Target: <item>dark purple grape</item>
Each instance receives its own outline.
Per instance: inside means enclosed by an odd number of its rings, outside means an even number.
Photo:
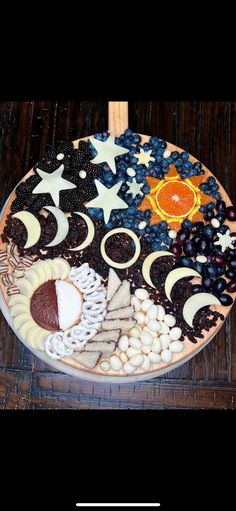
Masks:
[[[212,220],[215,215],[213,210],[211,209],[207,210],[204,214],[204,218],[207,222],[208,221]]]
[[[225,274],[225,268],[217,268],[217,273],[218,277],[219,277]]]
[[[193,223],[191,229],[191,233],[195,235],[196,234],[202,232],[203,226],[204,228],[204,223],[202,222],[195,222],[197,223]]]
[[[230,269],[228,269],[225,273],[225,275],[228,279],[233,280],[231,279],[236,279],[236,272]]]
[[[180,257],[182,252],[182,248],[180,243],[173,243],[170,247],[170,249],[169,249],[173,254],[176,257]]]
[[[176,240],[182,243],[189,238],[190,234],[189,231],[182,229],[181,228],[178,232]]]
[[[230,206],[226,208],[226,218],[230,221],[235,221],[236,219],[236,208],[234,206]]]
[[[227,287],[228,288],[226,288],[228,292],[232,293],[236,292],[236,279],[231,280],[228,284]]]
[[[208,277],[203,277],[202,282],[203,287],[208,290],[212,289],[214,282],[213,280]]]
[[[191,259],[187,257],[183,256],[181,256],[178,262],[178,264],[180,267],[184,267],[193,268],[193,263]]]
[[[212,265],[211,263],[208,263],[204,265],[204,275],[207,277],[213,278],[217,277],[217,268]]]
[[[210,263],[212,262],[212,257],[213,256],[209,255],[207,257],[207,262]]]
[[[222,225],[226,218],[226,217],[225,213],[221,213],[217,214],[214,218],[216,218],[220,223],[220,225]]]
[[[194,246],[192,240],[188,240],[190,239],[183,241],[183,250],[185,254],[186,255],[192,257],[196,255],[195,247]]]
[[[226,280],[222,278],[217,278],[219,279],[216,279],[213,285],[213,292],[218,295],[222,294],[223,292],[226,288],[227,284]]]
[[[215,266],[220,267],[225,267],[226,263],[226,261],[223,255],[213,255],[212,258],[212,262]]]
[[[221,200],[217,200],[216,204],[216,208],[218,213],[224,213],[226,209],[226,205],[225,201]]]
[[[232,270],[236,270],[236,258],[230,260],[229,265]]]
[[[200,285],[196,284],[192,286],[192,290],[194,294],[198,293],[203,292],[203,287]]]
[[[208,239],[212,239],[214,237],[215,233],[216,232],[214,227],[211,225],[206,225],[203,229],[203,236],[207,238]]]
[[[194,262],[193,266],[194,270],[201,274],[203,273],[203,263],[201,263],[197,261],[195,262]]]
[[[228,306],[232,304],[233,302],[233,300],[231,296],[227,294],[223,294],[218,297],[220,301],[223,306]]]
[[[198,253],[202,255],[208,255],[209,253],[209,241],[206,239],[205,238],[201,238],[197,244],[196,247]]]

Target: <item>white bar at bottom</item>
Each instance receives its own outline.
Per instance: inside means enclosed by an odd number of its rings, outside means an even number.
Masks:
[[[76,506],[81,507],[159,507],[160,505],[160,503],[76,503]]]

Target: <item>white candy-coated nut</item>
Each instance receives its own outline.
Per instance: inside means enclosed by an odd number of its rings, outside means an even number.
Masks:
[[[183,351],[184,349],[184,343],[178,340],[176,341],[174,341],[170,343],[169,348],[171,352],[175,353],[179,353]]]
[[[134,356],[130,358],[129,362],[132,366],[137,367],[141,366],[143,362],[143,355],[141,354],[138,354],[134,355]]]
[[[148,371],[150,369],[151,363],[148,357],[149,356],[143,355],[143,361],[142,366],[141,366],[144,371]]]
[[[149,346],[143,345],[142,348],[142,352],[146,354],[148,354],[151,350],[151,346]]]
[[[136,175],[136,171],[134,169],[130,167],[130,168],[127,169],[127,175],[131,177],[134,177]]]
[[[136,319],[137,323],[139,324],[143,324],[145,321],[145,315],[141,312],[136,312],[133,314],[133,318]]]
[[[161,327],[160,332],[161,334],[165,334],[169,333],[170,329],[168,325],[163,322],[161,322]]]
[[[87,175],[86,171],[82,170],[79,172],[79,176],[81,179],[85,179]]]
[[[157,318],[159,321],[163,321],[164,319],[165,313],[165,309],[160,305],[158,305],[157,308]]]
[[[165,150],[163,154],[163,158],[166,159],[170,157],[171,155],[171,151],[167,149],[168,150]]]
[[[158,306],[154,304],[153,304],[148,308],[147,313],[147,315],[149,319],[156,319],[157,317],[158,310]]]
[[[158,321],[154,319],[150,319],[147,324],[147,326],[151,331],[155,332],[159,332],[161,330],[161,326],[159,322]]]
[[[126,362],[123,367],[124,373],[125,371],[128,375],[129,374],[135,371],[135,366],[133,366],[128,362]]]
[[[127,362],[128,361],[128,357],[127,357],[126,353],[122,352],[120,355],[120,359],[123,364]]]
[[[175,327],[171,329],[169,333],[170,339],[174,341],[177,340],[179,340],[182,335],[182,331],[179,327]]]
[[[133,295],[131,299],[131,304],[134,308],[136,312],[140,311],[141,309],[141,303],[136,296]]]
[[[160,353],[162,348],[161,347],[161,343],[160,339],[155,339],[153,344],[151,346],[151,351],[155,353]]]
[[[162,350],[165,350],[169,345],[171,341],[170,338],[169,334],[161,334],[159,338],[159,339],[161,343]]]
[[[157,353],[151,351],[148,355],[148,359],[149,358],[151,362],[155,363],[159,363],[161,360],[161,356]]]
[[[152,334],[146,331],[143,331],[141,334],[141,340],[144,345],[148,345],[147,346],[152,344],[153,342],[153,336],[151,335]]]
[[[115,355],[112,355],[109,360],[110,362],[111,369],[113,369],[115,371],[119,371],[122,367],[122,363],[119,357]]]
[[[168,232],[168,236],[172,239],[175,239],[177,236],[177,232],[175,230],[171,230]]]
[[[142,303],[141,307],[142,311],[147,312],[148,309],[153,305],[153,301],[150,299],[146,299],[148,300],[144,300]]]
[[[136,326],[134,327],[133,328],[129,330],[129,335],[133,337],[140,338],[141,334],[142,331],[140,327]]]
[[[218,219],[214,218],[211,220],[211,223],[214,228],[218,228],[220,225],[220,223]]]
[[[156,338],[158,334],[150,329],[149,329],[147,325],[146,324],[143,328],[143,331],[147,331],[149,333],[154,337]]]
[[[149,320],[149,318],[146,314],[145,319],[145,324],[146,326]]]
[[[118,345],[119,349],[124,352],[128,349],[129,343],[129,339],[127,335],[123,335],[119,338]]]
[[[147,222],[143,221],[138,224],[138,228],[141,230],[145,229],[145,228],[147,224]]]
[[[106,371],[105,372],[109,370],[110,368],[110,363],[107,361],[102,361],[100,364],[100,369],[101,367],[102,371]]]
[[[199,255],[196,257],[196,261],[202,263],[206,263],[207,261],[207,257],[203,255]]]
[[[146,289],[142,288],[139,288],[135,290],[135,295],[139,300],[143,301],[147,299],[148,299],[149,295],[148,296],[148,291]]]
[[[134,348],[137,349],[141,349],[142,345],[141,341],[138,339],[134,337],[130,337],[129,340],[129,345]]]
[[[128,357],[129,358],[130,358],[135,355],[138,354],[142,353],[141,352],[141,350],[138,350],[132,347],[129,347],[126,352],[126,354]]]
[[[57,160],[61,161],[60,160],[64,159],[64,154],[62,153],[57,154],[57,158],[56,156]]]
[[[173,354],[172,353],[169,349],[164,349],[161,353],[161,358],[163,362],[167,364],[171,362],[173,358]]]
[[[170,314],[166,314],[164,318],[164,323],[169,327],[173,327],[175,325],[176,321],[176,320],[174,316]]]

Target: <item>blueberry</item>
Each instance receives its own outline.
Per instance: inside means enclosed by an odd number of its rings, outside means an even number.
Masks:
[[[227,283],[225,279],[223,278],[217,278],[214,283],[213,286],[213,292],[217,295],[218,295],[222,294],[225,289],[226,289]]]
[[[153,251],[158,251],[161,245],[159,245],[161,244],[156,242],[154,243],[153,243],[152,247]]]
[[[214,216],[214,211],[211,209],[207,210],[204,214],[204,219],[207,221],[213,220],[212,219]]]
[[[219,296],[219,299],[222,305],[224,306],[228,306],[232,304],[233,302],[233,300],[231,296],[227,294],[223,294]]]
[[[196,245],[197,252],[202,255],[208,255],[210,251],[209,243],[208,239],[201,237],[201,238],[197,244]]]
[[[151,189],[147,186],[144,186],[142,189],[143,193],[148,194],[149,194],[150,190]]]
[[[184,160],[188,160],[189,156],[189,153],[188,153],[184,151],[181,155],[181,158]]]
[[[224,225],[221,225],[218,229],[217,227],[217,232],[222,233],[220,234],[225,234],[226,232],[229,228],[228,226],[223,224]]]
[[[195,162],[193,166],[197,171],[201,170],[201,163],[199,162]]]
[[[215,231],[214,227],[211,225],[206,225],[203,229],[203,236],[204,236],[209,239],[212,239],[214,237]]]
[[[167,229],[167,222],[165,221],[161,221],[159,224],[159,226],[162,231]]]
[[[203,273],[203,264],[197,261],[195,263],[194,261],[193,267],[195,271],[196,271],[202,275]]]
[[[192,290],[194,294],[199,293],[203,291],[203,287],[201,285],[197,284],[196,284],[192,286]]]
[[[173,151],[171,154],[172,158],[175,160],[179,158],[179,153],[177,151]]]
[[[124,135],[126,135],[128,137],[132,137],[133,135],[133,134],[132,130],[128,129],[126,129],[124,133]]]
[[[184,267],[193,268],[193,263],[191,259],[188,257],[182,256],[180,257],[178,262],[179,266]]]
[[[202,282],[203,287],[207,290],[208,290],[212,289],[214,282],[211,278],[207,277],[203,277]]]
[[[221,214],[217,214],[215,217],[220,223],[222,225],[226,218],[225,214],[223,213],[219,213]]]
[[[215,208],[215,203],[213,202],[209,202],[206,207],[208,211],[210,208],[210,210]]]
[[[182,227],[188,229],[190,229],[192,227],[192,223],[189,219],[185,219],[182,223]]]
[[[166,142],[162,140],[161,142],[160,140],[160,148],[161,146],[164,150],[167,146],[167,143]]]
[[[217,200],[221,200],[222,197],[220,192],[217,192],[213,194],[213,197]]]
[[[201,205],[199,209],[200,212],[204,213],[206,210],[206,206],[202,205]]]
[[[218,272],[217,273],[217,268],[216,268],[210,263],[208,263],[204,265],[204,274],[206,277],[215,278],[217,276]]]
[[[209,181],[207,182],[211,185],[215,183],[215,181],[216,181],[214,176],[210,176],[207,181]]]

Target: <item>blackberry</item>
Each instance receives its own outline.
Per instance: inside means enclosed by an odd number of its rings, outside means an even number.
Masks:
[[[95,185],[91,183],[86,186],[86,188],[81,189],[81,194],[83,198],[83,202],[87,202],[93,199],[97,194],[97,190]]]
[[[73,143],[71,141],[67,140],[65,141],[59,141],[56,143],[56,147],[55,149],[57,154],[59,153],[68,154],[72,154],[74,149]]]
[[[25,205],[25,203],[24,198],[18,197],[13,201],[13,202],[11,206],[11,212],[14,213],[19,211],[23,209]]]
[[[46,172],[51,173],[53,172],[59,167],[60,163],[57,159],[47,159],[45,158],[38,163],[36,165],[34,168],[35,172],[37,173],[36,167],[43,171]]]

